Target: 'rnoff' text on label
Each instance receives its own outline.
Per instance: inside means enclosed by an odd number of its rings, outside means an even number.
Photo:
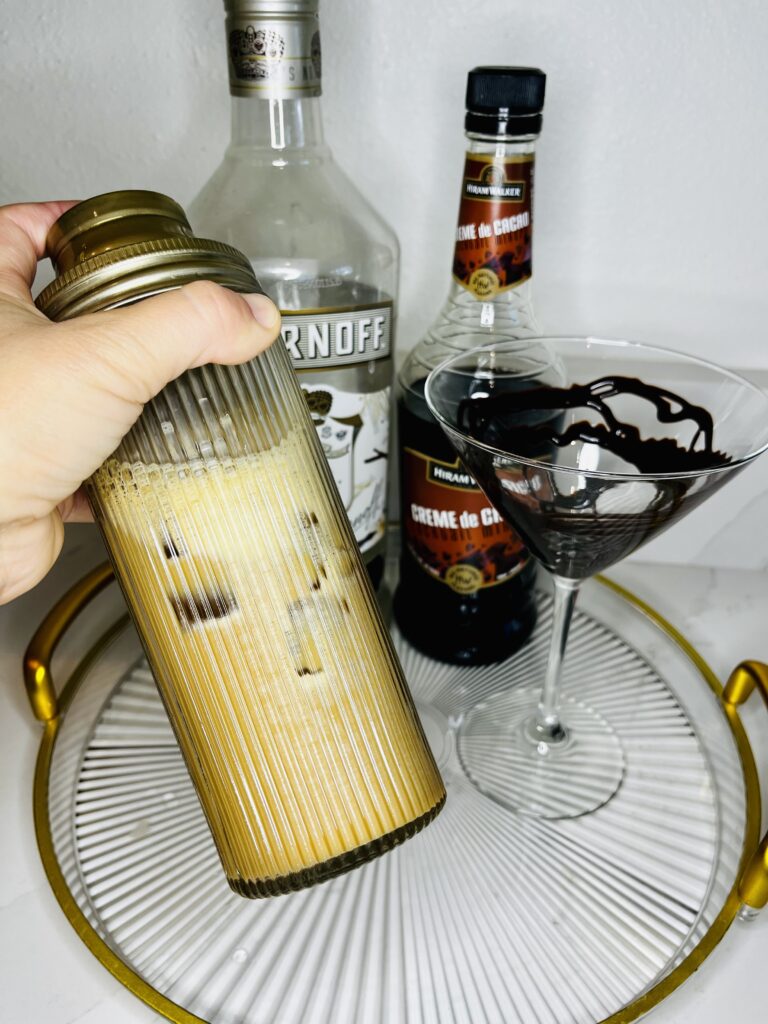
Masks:
[[[386,306],[366,309],[346,309],[329,313],[297,313],[286,310],[283,314],[282,334],[284,341],[297,369],[325,366],[336,366],[386,358],[391,355],[391,308]]]

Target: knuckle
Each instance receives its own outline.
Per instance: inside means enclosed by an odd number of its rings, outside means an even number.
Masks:
[[[15,228],[16,227],[15,218],[22,208],[22,204],[8,204],[0,206],[0,225],[11,225]]]
[[[186,285],[180,290],[195,316],[220,329],[231,327],[234,321],[241,319],[241,312],[237,298],[234,294],[220,285],[210,281],[197,281]]]

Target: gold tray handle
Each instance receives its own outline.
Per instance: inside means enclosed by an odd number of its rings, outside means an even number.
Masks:
[[[114,579],[112,567],[109,563],[103,563],[92,570],[63,596],[49,612],[31,639],[24,656],[24,680],[29,701],[35,717],[42,722],[50,722],[58,717],[58,701],[51,674],[51,660],[57,646],[67,629],[84,607]]]
[[[749,919],[768,903],[768,832],[743,872],[739,886],[739,892],[744,905],[750,910],[743,916]],[[747,660],[740,663],[732,672],[725,686],[722,696],[723,702],[734,707],[743,704],[757,687],[768,708],[768,665],[759,661]]]

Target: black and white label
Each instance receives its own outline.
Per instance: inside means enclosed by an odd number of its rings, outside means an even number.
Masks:
[[[299,376],[316,430],[362,552],[369,550],[385,536],[386,521],[391,389],[388,385],[362,391],[367,372],[359,373],[359,364],[389,358],[392,353],[392,303],[311,311],[284,311],[282,323],[283,338]],[[338,372],[349,368],[349,388],[341,387]],[[334,385],[326,382],[318,371],[324,368],[334,373]]]
[[[363,554],[385,536],[386,521],[390,407],[390,387],[365,393],[341,390],[326,384],[315,383],[316,375],[312,375],[312,383],[302,379],[301,384],[308,401],[317,433],[337,485],[359,546]]]

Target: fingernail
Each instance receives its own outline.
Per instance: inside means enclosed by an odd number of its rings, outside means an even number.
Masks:
[[[251,309],[254,318],[266,329],[273,329],[278,322],[280,315],[273,302],[266,296],[262,294],[245,294],[243,297]]]

